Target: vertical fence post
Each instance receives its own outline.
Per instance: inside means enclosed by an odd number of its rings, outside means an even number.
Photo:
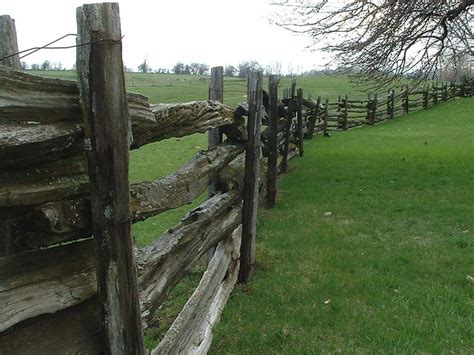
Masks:
[[[395,96],[394,91],[393,89],[389,91],[387,99],[387,116],[389,119],[393,119],[394,117],[394,100]]]
[[[429,105],[429,87],[426,87],[424,91],[423,92],[423,109],[428,109]]]
[[[342,126],[343,130],[347,130],[348,128],[348,95],[346,94],[344,99],[343,102],[343,119]]]
[[[438,90],[437,86],[432,85],[434,86],[432,87],[433,91],[433,103],[435,106],[438,105]]]
[[[456,95],[456,88],[454,83],[452,81],[450,84],[450,100],[455,99]]]
[[[285,88],[283,91],[283,98],[288,101],[287,109],[285,113],[285,117],[284,138],[284,143],[282,155],[282,159],[281,170],[284,173],[288,172],[287,171],[287,165],[289,145],[289,133],[291,126],[290,100],[290,95],[289,88]]]
[[[223,67],[221,66],[211,68],[211,78],[209,86],[209,94],[208,96],[209,100],[214,100],[223,103]],[[218,144],[222,143],[222,132],[220,128],[209,129],[208,136],[208,149],[215,148]],[[213,181],[210,185],[208,189],[208,197],[211,198],[215,194],[217,190],[216,185],[216,181]],[[206,253],[206,258],[208,264],[214,255],[215,247],[213,247]]]
[[[374,124],[373,109],[373,103],[372,94],[370,93],[368,94],[367,111],[367,118],[368,124],[372,125]]]
[[[276,199],[277,162],[278,158],[278,89],[279,77],[274,75],[269,75],[269,87],[270,107],[269,128],[268,151],[267,189],[266,202],[266,207],[270,208],[274,207]]]
[[[0,18],[0,58],[3,58],[19,52],[18,48],[16,28],[14,19],[7,15],[2,15]],[[2,61],[0,61],[0,65],[4,65],[9,67],[15,70],[21,70],[21,64],[18,53]]]
[[[391,111],[390,116],[392,120],[395,116],[395,103],[396,105],[395,96],[395,91],[393,88],[391,91]]]
[[[296,87],[296,81],[294,80],[292,81],[291,90],[286,90],[285,96],[288,100],[288,108],[286,113],[285,136],[284,148],[283,152],[282,163],[282,172],[285,173],[288,171],[288,162],[289,146],[290,136],[291,132],[292,120],[294,113],[294,99]]]
[[[255,260],[255,248],[257,219],[258,199],[258,182],[260,167],[260,141],[262,101],[263,96],[262,85],[263,76],[261,71],[251,72],[248,78],[248,140],[245,158],[245,163],[242,220],[242,235],[239,278],[239,283],[246,283],[252,275]]]
[[[377,116],[378,104],[378,93],[375,93],[374,96],[372,108],[372,112],[373,122],[374,124],[377,120]]]
[[[465,81],[462,81],[460,87],[459,91],[459,95],[460,97],[464,97],[468,96],[466,94],[466,85]]]
[[[405,86],[404,92],[403,95],[403,99],[404,113],[407,114],[409,113],[409,91],[408,86]]]
[[[328,128],[329,109],[329,99],[327,98],[326,97],[325,104],[323,117],[323,121],[324,133],[323,132],[324,137],[329,137]]]
[[[443,101],[446,102],[448,101],[448,90],[447,83],[444,83],[443,88]]]
[[[319,109],[321,100],[321,96],[318,96],[318,98],[316,104],[316,108],[312,109],[311,116],[310,126],[309,131],[309,138],[311,139],[313,137],[315,129],[316,121],[318,117],[319,113]]]
[[[297,129],[298,143],[299,157],[303,157],[304,153],[303,138],[303,113],[302,111],[303,91],[302,87],[297,90]]]
[[[338,97],[337,111],[336,116],[337,114],[337,129],[341,130],[343,128],[342,109],[342,102],[340,94]]]
[[[117,3],[89,4],[77,8],[78,44],[91,43],[77,48],[77,67],[81,100],[83,111],[89,172],[92,227],[96,247],[98,294],[102,317],[104,352],[110,354],[143,354],[144,350],[137,285],[136,268],[130,231],[130,195],[128,171],[129,167],[129,119],[123,69],[119,7]]]

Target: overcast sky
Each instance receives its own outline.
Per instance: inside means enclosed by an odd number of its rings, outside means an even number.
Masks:
[[[282,71],[286,73],[290,65],[295,73],[298,69],[308,70],[324,65],[323,54],[304,49],[310,43],[307,38],[295,35],[268,22],[275,8],[269,5],[270,0],[156,0],[152,1],[136,0],[119,0],[123,35],[123,56],[125,65],[135,69],[145,58],[152,68],[170,68],[177,62],[203,62],[211,66],[224,65],[234,65],[247,60],[255,60],[265,66],[278,61],[282,63]],[[66,34],[76,32],[75,12],[77,7],[89,1],[63,0],[2,0],[0,4],[0,14],[6,14],[15,19],[20,50],[45,44]],[[53,62],[60,62],[69,69],[75,62],[75,48],[66,50],[44,50],[23,59],[29,64],[42,62],[47,59]],[[55,45],[71,45],[75,43],[75,37],[70,37]]]

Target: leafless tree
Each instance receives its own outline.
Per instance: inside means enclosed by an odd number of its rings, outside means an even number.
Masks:
[[[224,72],[225,76],[234,76],[237,71],[237,68],[233,67],[235,66],[229,65],[224,68]]]
[[[249,74],[250,73],[258,70],[262,70],[262,66],[256,61],[253,60],[249,61],[245,61],[239,64],[238,67],[237,72],[238,70],[238,75],[240,78],[244,78],[248,76]]]
[[[147,64],[147,60],[146,59],[138,66],[138,70],[142,73],[148,73],[152,71],[152,68]]]
[[[201,63],[200,62],[198,69],[198,73],[199,75],[203,75],[207,73],[209,69],[209,66],[207,64]]]
[[[200,63],[194,62],[190,64],[190,68],[191,74],[195,75],[198,74],[199,69],[200,65]]]
[[[474,57],[468,55],[464,53],[458,53],[442,58],[441,63],[440,76],[441,80],[456,81],[463,81],[468,80],[473,77],[473,71]]]
[[[173,67],[172,71],[173,71],[174,74],[183,74],[185,67],[184,63],[180,62],[177,62]]]
[[[465,55],[472,56],[474,52],[473,20],[474,0],[282,0],[274,4],[278,6],[276,24],[295,32],[307,34],[312,37],[314,46],[330,53],[346,73],[357,73],[356,77],[363,81],[367,80],[379,87],[385,87],[407,74],[419,80],[432,78],[439,74],[441,60],[449,55]]]

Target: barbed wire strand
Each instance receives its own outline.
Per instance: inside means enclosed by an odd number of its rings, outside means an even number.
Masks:
[[[107,40],[103,39],[95,41],[68,46],[57,46],[51,47],[51,45],[67,37],[73,36],[77,36],[77,34],[67,34],[47,44],[40,47],[34,47],[17,52],[6,56],[0,59],[0,63],[11,57],[25,53],[30,52],[22,56],[18,59],[22,59],[34,53],[44,49],[53,50],[69,49],[97,43],[117,43],[121,41],[124,37],[123,35],[120,40]]]
[[[0,59],[0,61],[4,61],[9,58],[22,54],[22,53],[31,52],[21,57],[20,58],[20,59],[32,54],[42,49],[44,49],[53,44],[67,37],[72,36],[76,36],[76,34],[66,34],[55,40],[44,45],[40,47],[34,47],[17,52],[6,56]]]

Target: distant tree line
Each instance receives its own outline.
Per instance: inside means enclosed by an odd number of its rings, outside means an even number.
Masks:
[[[448,56],[442,57],[441,65],[439,67],[437,76],[443,80],[456,81],[460,81],[474,77],[473,68],[474,60],[471,56],[464,53],[459,53],[455,56]],[[228,65],[224,67],[224,75],[230,77],[235,77],[246,78],[248,74],[254,71],[259,70],[263,71],[265,75],[273,74],[282,75],[282,66],[280,62],[275,62],[264,67],[256,61],[251,60],[249,61],[244,61],[237,65]],[[209,65],[195,62],[188,64],[181,62],[176,63],[171,69],[165,68],[152,69],[146,59],[137,67],[138,71],[144,73],[174,74],[204,75],[209,73]],[[287,65],[286,76],[311,76],[328,75],[347,74],[347,69],[343,67],[336,67],[326,66],[321,69],[314,69],[304,72],[300,66],[295,69],[291,63]],[[23,70],[41,70],[45,71],[52,70],[67,70],[61,62],[54,62],[47,60],[39,64],[35,63],[29,65],[24,60],[21,64]],[[416,77],[416,73],[409,72],[404,74],[405,77],[413,78]],[[353,75],[358,74],[358,68],[354,66],[349,74]],[[124,72],[134,72],[133,68],[124,65]],[[77,69],[74,64],[72,70]]]
[[[31,66],[29,66],[26,62],[22,61],[21,63],[23,71],[24,70],[30,69],[33,70],[44,70],[42,71],[54,70],[56,71],[67,70],[63,65],[61,62],[52,62],[48,60],[45,60],[45,61],[39,64],[35,63],[31,64]]]
[[[181,74],[202,75],[207,74],[209,70],[209,65],[208,65],[204,63],[200,63],[194,62],[189,64],[185,64],[182,62],[177,62],[172,69],[173,74]]]

